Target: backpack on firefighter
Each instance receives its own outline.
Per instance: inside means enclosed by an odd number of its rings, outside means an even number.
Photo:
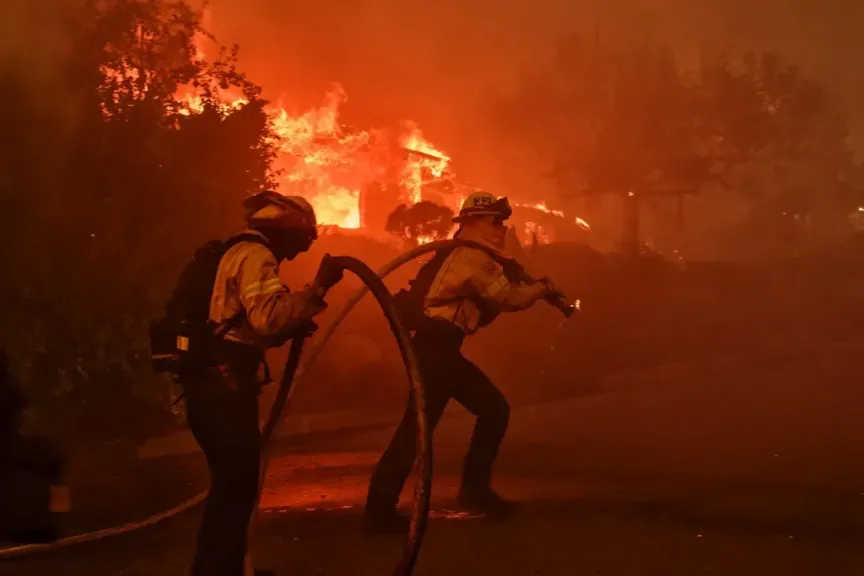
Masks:
[[[409,281],[409,288],[400,290],[393,295],[393,304],[402,321],[404,328],[408,331],[416,331],[426,317],[424,311],[424,302],[435,278],[446,260],[456,247],[436,251],[433,257],[423,265],[415,278]]]
[[[241,234],[226,241],[214,240],[206,243],[197,249],[192,259],[185,267],[180,275],[171,297],[167,303],[165,316],[151,321],[149,329],[152,368],[155,372],[177,374],[188,368],[218,365],[221,361],[220,352],[225,334],[245,320],[245,313],[240,313],[218,326],[209,320],[210,303],[220,262],[229,249],[240,242],[253,242],[266,245],[265,239],[256,234]]]
[[[393,303],[406,330],[415,331],[427,318],[424,312],[425,299],[438,273],[449,256],[458,246],[435,250],[434,257],[423,265],[414,279],[409,281],[409,288],[400,290],[393,295]],[[490,258],[503,267],[505,275],[510,282],[519,283],[525,276],[524,270],[519,263],[512,259],[504,257],[495,250],[475,242],[464,242],[468,247],[484,251]],[[484,302],[478,302],[478,306],[483,306]]]

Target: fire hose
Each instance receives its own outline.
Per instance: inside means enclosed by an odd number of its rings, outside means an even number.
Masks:
[[[402,555],[394,571],[394,576],[410,576],[416,563],[427,523],[431,490],[432,452],[431,436],[426,417],[425,389],[408,333],[402,326],[390,293],[379,276],[357,258],[344,256],[332,257],[326,254],[325,261],[329,259],[332,266],[354,273],[364,283],[364,292],[371,291],[381,307],[399,346],[401,355],[409,377],[414,404],[418,431],[418,473],[420,480],[415,490],[408,535],[404,545]],[[258,493],[259,504],[273,450],[273,444],[269,441],[276,430],[281,424],[286,413],[285,408],[296,390],[294,383],[302,377],[303,372],[296,374],[303,343],[303,339],[295,339],[292,343],[286,370],[282,377],[279,390],[262,433],[264,447]],[[320,339],[312,349],[306,368],[317,358],[319,352],[346,314],[341,314],[335,323],[330,325],[324,338]],[[255,527],[260,507],[256,507],[256,513],[250,525],[250,541]]]
[[[341,264],[359,276],[365,285],[354,294],[307,352],[305,364],[300,368],[299,360],[303,345],[303,339],[293,339],[289,356],[281,381],[280,389],[262,433],[262,438],[270,439],[283,420],[288,406],[297,389],[296,382],[300,381],[318,357],[324,346],[341,323],[368,292],[372,291],[381,304],[399,343],[413,389],[417,391],[413,396],[418,408],[425,407],[425,395],[407,335],[399,322],[389,294],[382,280],[404,264],[433,251],[461,246],[475,247],[488,251],[485,247],[469,241],[459,240],[444,240],[425,244],[401,255],[389,262],[375,274],[360,261],[349,257],[336,257]],[[419,429],[418,442],[426,444],[418,447],[421,466],[421,482],[416,491],[409,534],[395,575],[409,575],[413,570],[425,530],[429,503],[431,476],[431,440],[426,421],[424,409],[417,409],[417,424]],[[78,544],[92,542],[142,529],[178,515],[202,502],[208,495],[205,491],[172,508],[139,521],[97,531],[64,538],[51,543],[23,545],[0,550],[0,560],[32,555]],[[272,442],[265,444],[262,466],[260,492],[272,454]],[[576,309],[559,299],[550,299],[550,303],[568,316]],[[536,281],[522,271],[522,280],[528,282]]]

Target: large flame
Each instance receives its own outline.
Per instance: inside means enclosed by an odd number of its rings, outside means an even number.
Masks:
[[[339,122],[339,107],[348,100],[344,90],[338,83],[326,95],[320,106],[298,113],[289,112],[281,103],[266,107],[278,149],[273,168],[279,173],[278,191],[287,194],[297,194],[306,197],[314,207],[320,224],[356,229],[362,227],[360,197],[367,184],[376,181],[385,181],[393,174],[399,174],[397,183],[404,191],[404,201],[415,203],[423,199],[422,191],[424,184],[436,178],[440,178],[451,160],[425,139],[416,124],[406,121],[397,133],[395,140],[384,130],[348,130]],[[178,92],[177,98],[185,105],[181,113],[190,114],[203,111],[202,98],[191,91]],[[226,109],[243,107],[248,101],[225,91],[220,95]],[[393,154],[394,145],[400,152]]]
[[[522,242],[529,244],[534,244],[535,242],[539,244],[548,244],[550,241],[548,234],[543,226],[531,221],[526,221],[524,227],[525,237],[526,239]]]
[[[524,240],[522,238],[523,244],[547,244],[556,240],[560,235],[556,229],[558,228],[555,223],[554,219],[550,219],[541,217],[539,222],[534,219],[523,221]],[[566,222],[575,224],[578,228],[585,232],[590,231],[590,226],[585,220],[578,216],[574,217],[566,215],[564,211],[559,209],[551,209],[543,202],[529,204],[515,203],[515,206],[529,209],[535,211],[534,216],[539,216],[537,212],[550,215],[560,219]]]
[[[384,168],[375,165],[369,152],[370,134],[364,131],[346,132],[339,122],[339,106],[348,99],[341,86],[335,86],[319,107],[295,116],[279,105],[269,109],[273,129],[278,138],[279,151],[274,168],[281,171],[279,191],[301,194],[313,204],[320,224],[351,228],[361,227],[360,196],[363,185],[385,174]]]
[[[289,111],[280,103],[265,108],[275,140],[277,156],[272,167],[278,175],[278,191],[287,194],[298,194],[308,199],[315,209],[320,225],[347,228],[362,228],[361,195],[370,183],[381,183],[398,190],[399,201],[414,203],[423,200],[423,187],[435,181],[445,180],[450,158],[429,142],[415,123],[406,121],[396,130],[349,130],[339,122],[340,106],[348,100],[344,89],[337,83],[325,96],[320,106],[304,111]],[[191,86],[183,86],[174,94],[181,114],[191,115],[203,112],[205,105],[204,98]],[[107,81],[121,86],[125,79],[137,80],[137,69],[121,57],[116,67],[103,66],[102,71]],[[225,112],[244,107],[249,101],[241,95],[225,89],[217,89],[218,104]],[[212,51],[211,39],[199,32],[193,39],[194,59],[202,63]],[[147,84],[141,89],[133,82],[127,96],[137,100],[146,96]],[[209,26],[213,16],[210,5],[206,5],[201,13],[202,23]],[[139,25],[137,40],[143,43],[149,39]],[[122,94],[114,93],[114,103],[118,104]],[[446,198],[446,204],[455,203],[460,199]],[[391,207],[381,206],[384,210],[396,208],[397,204]]]
[[[429,177],[440,178],[450,162],[450,158],[438,150],[422,137],[422,133],[414,122],[404,122],[403,127],[403,132],[400,138],[400,144],[409,154],[402,171],[401,183],[408,192],[408,198],[413,204],[422,201],[422,188],[424,183],[430,179]]]
[[[280,103],[266,107],[278,151],[273,168],[278,172],[278,190],[283,193],[304,195],[314,207],[320,225],[356,229],[364,226],[360,197],[369,184],[379,182],[398,187],[401,202],[417,203],[424,200],[424,190],[430,188],[430,198],[458,212],[463,200],[476,187],[456,183],[450,170],[451,158],[425,139],[416,122],[405,121],[396,132],[384,130],[349,130],[339,122],[340,107],[347,101],[346,91],[337,83],[318,106],[306,111],[289,111]],[[175,96],[181,106],[180,112],[188,115],[202,112],[204,108],[203,99],[189,86],[180,89]],[[563,211],[550,209],[543,202],[534,204],[517,204],[573,221],[584,230],[590,230],[589,224],[579,217],[566,217]],[[225,110],[238,109],[249,103],[243,96],[220,90],[219,97]],[[194,39],[195,59],[203,61],[207,56],[210,40],[199,33]],[[542,226],[529,221],[526,225],[526,235],[537,235],[539,241],[548,241],[548,235]],[[203,23],[208,26],[213,15],[208,4],[202,12]],[[449,186],[447,194],[431,192],[440,182]],[[104,69],[107,77],[118,80],[118,73]],[[418,243],[428,243],[433,238],[417,238]],[[127,69],[125,75],[134,74],[135,69]]]

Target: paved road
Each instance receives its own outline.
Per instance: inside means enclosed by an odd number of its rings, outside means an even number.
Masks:
[[[456,480],[471,421],[459,415],[444,422],[436,437],[436,472],[432,521],[416,573],[423,575],[569,576],[579,574],[615,576],[730,575],[743,576],[864,575],[864,429],[858,353],[849,349],[798,357],[785,363],[695,380],[677,377],[647,386],[624,386],[603,394],[516,411],[498,469],[497,486],[502,493],[523,502],[519,516],[500,525],[453,512]],[[260,538],[255,547],[259,563],[287,575],[388,575],[402,545],[399,538],[363,536],[359,530],[360,506],[370,469],[387,440],[387,432],[373,432],[309,446],[307,452],[285,452],[276,459],[263,501],[266,511]],[[148,531],[36,558],[0,564],[0,574],[175,575],[186,571],[198,514],[193,513]]]

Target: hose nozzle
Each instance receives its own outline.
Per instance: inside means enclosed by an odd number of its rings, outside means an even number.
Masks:
[[[579,303],[578,299],[575,303],[569,303],[565,301],[563,297],[559,295],[556,295],[546,299],[548,303],[558,309],[566,318],[570,318],[579,308]]]

